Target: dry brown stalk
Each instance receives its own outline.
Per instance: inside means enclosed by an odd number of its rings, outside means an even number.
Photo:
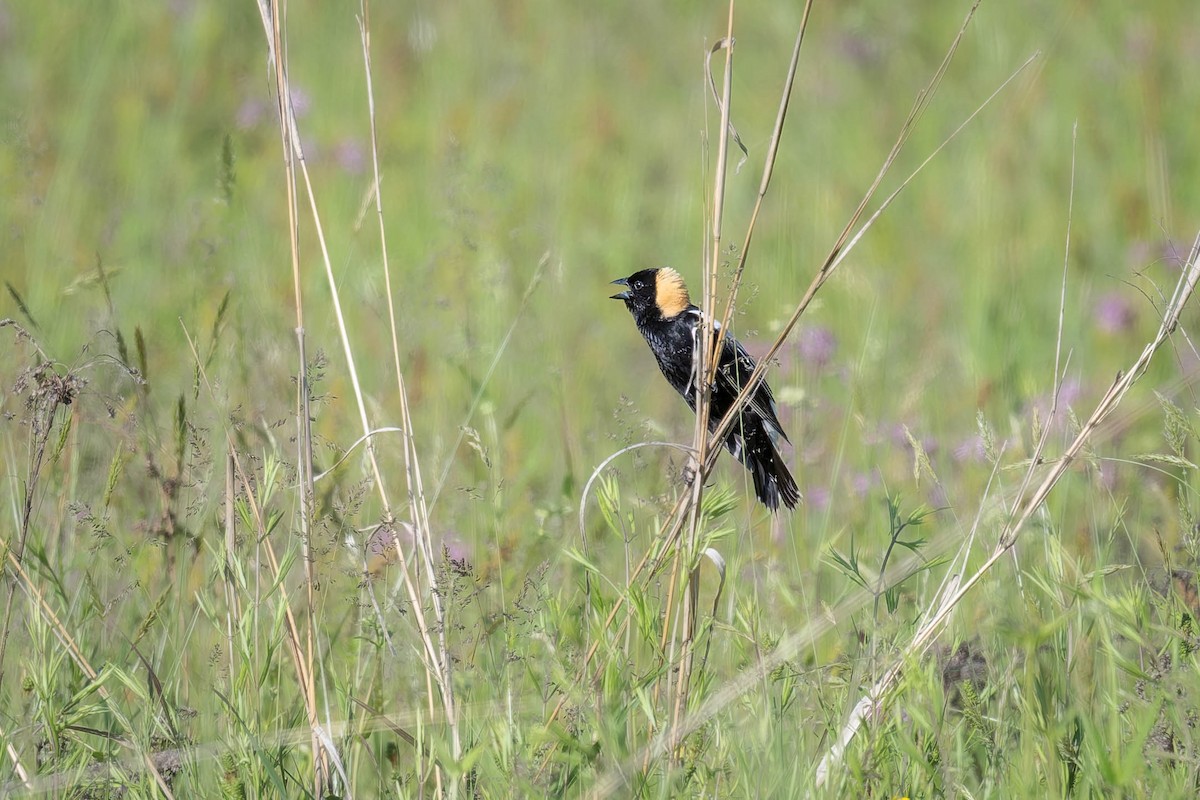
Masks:
[[[1019,501],[1020,513],[1012,518],[1002,531],[992,552],[979,568],[965,581],[951,581],[931,605],[932,612],[892,665],[855,706],[837,741],[818,765],[816,778],[818,787],[827,781],[831,769],[839,763],[846,747],[864,723],[879,713],[887,696],[895,687],[905,665],[920,657],[942,631],[952,612],[966,595],[1017,542],[1027,522],[1045,501],[1054,487],[1076,460],[1095,432],[1119,405],[1129,390],[1144,373],[1151,359],[1177,328],[1182,312],[1200,280],[1200,233],[1198,233],[1154,339],[1150,341],[1127,371],[1119,372],[1075,438],[1045,476],[1034,492],[1026,497],[1023,491]],[[1041,466],[1040,458],[1031,459],[1030,476]]]

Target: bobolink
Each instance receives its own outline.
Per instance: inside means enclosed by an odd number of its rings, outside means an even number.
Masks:
[[[696,384],[693,373],[693,355],[702,320],[702,311],[691,303],[685,283],[674,269],[664,267],[643,270],[612,282],[628,288],[611,298],[624,301],[668,382],[682,395],[694,412],[696,407]],[[775,447],[774,440],[779,437],[788,440],[779,422],[772,393],[766,382],[762,380],[726,437],[724,445],[751,473],[757,498],[774,512],[781,502],[790,509],[795,507],[800,498],[798,487]],[[723,340],[710,402],[709,432],[713,432],[730,408],[756,366],[755,361],[732,336],[726,335]]]

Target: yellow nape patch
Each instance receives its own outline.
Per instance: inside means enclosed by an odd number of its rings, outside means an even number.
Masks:
[[[690,304],[690,298],[685,283],[677,271],[669,267],[663,267],[656,272],[656,303],[664,318],[672,318],[686,310]]]

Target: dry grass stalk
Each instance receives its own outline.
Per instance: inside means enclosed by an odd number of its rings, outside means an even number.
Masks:
[[[705,463],[720,451],[721,436],[708,437],[711,391],[721,350],[760,210],[772,177],[812,3],[808,0],[805,5],[788,70],[755,204],[748,224],[733,283],[715,337],[714,328],[718,268],[720,263],[732,95],[733,53],[733,2],[729,4],[726,37],[713,48],[723,47],[726,55],[721,96],[719,100],[720,128],[710,223],[711,249],[707,251],[704,266],[703,319],[700,340],[705,345],[696,349],[699,358],[695,373],[702,376],[698,397],[694,443],[699,464]],[[705,473],[702,469],[694,482],[688,529],[690,533],[688,544],[681,552],[690,566],[688,589],[684,599],[684,631],[683,655],[679,668],[671,727],[676,731],[686,710],[691,675],[699,589],[699,510]],[[678,569],[678,562],[671,578],[666,613],[670,614]],[[677,747],[682,739],[675,735],[673,747]],[[664,625],[664,637],[669,626]]]
[[[367,411],[314,192],[300,140],[287,79],[285,49],[280,25],[281,13],[278,0],[258,0],[267,35],[269,60],[274,68],[287,175],[293,266],[301,357],[301,386],[306,387],[299,267],[297,218],[295,214],[297,165],[303,180],[341,341],[367,445],[367,455],[375,485],[384,508],[385,525],[394,521],[385,483],[376,458]],[[364,2],[360,19],[372,135],[376,209],[379,217],[399,392],[407,433],[405,452],[410,501],[415,501],[415,529],[430,585],[426,590],[433,599],[435,614],[441,629],[442,609],[433,584],[433,552],[418,465],[407,410],[407,401],[400,370],[386,243],[383,233],[382,205],[378,189],[380,181],[373,95],[370,76],[369,17]],[[436,705],[432,685],[437,685],[457,755],[459,748],[458,726],[455,714],[445,643],[436,646],[423,612],[422,590],[397,540],[396,544],[401,577],[413,609],[426,660],[429,707]],[[330,777],[323,739],[317,723],[313,677],[312,610],[311,593],[315,578],[306,551],[306,567],[310,593],[307,686],[305,697],[314,731],[313,746],[316,757],[318,787]],[[305,476],[306,491],[311,495],[311,468]],[[302,388],[301,408],[307,401],[307,388]]]
[[[805,6],[794,45],[775,122],[764,165],[759,187],[737,263],[713,352],[719,352],[730,322],[759,216],[772,177],[790,102],[802,46],[812,6],[814,0],[807,0]],[[707,377],[711,383],[715,375],[716,362],[710,360],[710,370]]]
[[[426,590],[432,602],[439,640],[435,649],[419,600],[416,583],[410,579],[408,567],[399,539],[394,540],[403,579],[408,590],[427,655],[427,686],[432,676],[438,684],[443,711],[451,736],[451,752],[455,761],[461,757],[461,740],[455,702],[450,656],[446,639],[445,613],[436,581],[436,559],[432,539],[432,532],[417,452],[409,403],[401,366],[396,312],[394,304],[382,200],[377,131],[371,64],[369,9],[366,0],[361,0],[359,22],[370,122],[376,215],[379,223],[380,244],[387,297],[394,369],[401,410],[409,504],[417,549],[421,555],[428,584]],[[440,797],[443,777],[441,767],[435,766],[435,775]],[[435,713],[432,692],[427,690],[430,714]],[[457,784],[450,785],[450,796],[457,796]],[[372,461],[374,466],[374,446],[368,445]],[[363,410],[364,430],[370,430]],[[393,519],[386,503],[388,523]]]
[[[720,441],[736,423],[741,411],[760,382],[764,379],[771,360],[782,346],[817,293],[858,242],[900,193],[947,144],[1001,91],[1031,62],[1026,62],[982,104],[886,199],[869,219],[851,236],[863,214],[902,150],[916,124],[936,93],[981,0],[977,0],[969,11],[945,56],[928,85],[919,94],[893,146],[876,177],[847,223],[789,319],[767,352],[761,359],[714,435],[714,439]],[[713,451],[702,466],[700,475],[707,477],[714,465],[717,453]]]
[[[305,663],[298,671],[301,692],[312,731],[311,743],[314,761],[314,790],[319,796],[330,783],[329,759],[317,730],[319,724],[314,676],[313,631],[315,624],[313,617],[315,576],[313,560],[309,548],[312,511],[312,448],[310,394],[308,375],[298,231],[298,196],[295,163],[305,164],[294,118],[281,20],[283,16],[278,0],[258,0],[268,44],[269,63],[273,70],[283,157],[295,312],[298,361],[297,402],[297,439],[301,500],[300,526],[306,579],[305,632],[303,654],[296,657]],[[297,634],[294,646],[299,650],[300,642]],[[272,563],[273,570],[278,570],[278,563]]]
[[[5,752],[12,764],[18,780],[23,788],[27,791],[34,789],[31,781],[29,772],[24,766],[8,732],[0,725],[0,739],[5,740]]]
[[[830,770],[839,763],[845,748],[866,721],[878,714],[887,695],[896,685],[905,665],[923,654],[941,632],[954,609],[991,568],[1014,547],[1026,523],[1042,505],[1059,480],[1073,464],[1096,431],[1119,405],[1129,390],[1145,371],[1151,359],[1177,328],[1183,309],[1200,281],[1200,234],[1198,234],[1164,314],[1158,332],[1127,371],[1118,374],[1074,439],[1031,495],[1020,497],[1020,512],[1005,526],[992,552],[975,573],[963,582],[950,582],[943,593],[931,605],[932,612],[888,671],[856,705],[837,742],[820,762],[817,772],[817,784],[822,786],[828,779]],[[1031,460],[1029,476],[1042,464],[1039,458]]]
[[[69,402],[69,398],[76,389],[73,385],[74,378],[69,373],[64,379],[55,378],[55,387],[34,411],[33,436],[30,465],[20,510],[21,520],[16,543],[0,535],[0,545],[12,577],[8,584],[2,628],[0,632],[0,675],[4,674],[3,665],[10,629],[12,605],[17,587],[22,588],[37,612],[66,650],[71,660],[89,681],[97,684],[96,690],[119,725],[132,735],[119,740],[135,752],[166,798],[173,796],[166,781],[147,752],[138,745],[132,725],[79,646],[23,565],[24,552],[33,517],[33,499],[37,492],[46,450],[59,408]],[[13,326],[31,342],[46,366],[52,363],[40,346],[22,329],[10,320],[1,320],[0,327]],[[28,776],[9,743],[7,749],[19,775]]]
[[[277,584],[283,603],[289,652],[292,656],[298,684],[305,702],[311,732],[316,742],[316,752],[324,752],[318,732],[319,720],[316,714],[315,696],[309,691],[314,684],[311,674],[312,662],[307,656],[286,583],[282,578],[280,562],[269,536],[262,508],[252,491],[246,491],[244,495],[255,524],[255,535],[266,553],[273,580]],[[223,428],[227,450],[232,455],[236,482],[245,488],[253,485],[236,450],[232,432],[226,422]],[[215,403],[216,396],[192,337],[185,327],[184,333],[190,348],[202,382]]]
[[[95,683],[97,694],[104,700],[109,711],[124,730],[132,732],[134,728],[117,703],[109,690],[100,679],[100,674],[92,666],[71,634],[48,602],[7,541],[0,539],[0,546],[6,553],[8,564],[17,580],[13,582],[19,584],[66,650],[71,659],[90,682]],[[173,794],[150,754],[138,747],[136,737],[130,736],[122,742],[136,751],[138,759],[153,777],[159,789],[165,797],[172,798]]]
[[[697,605],[699,590],[699,569],[700,513],[704,482],[698,474],[692,482],[690,504],[687,508],[686,542],[676,550],[664,613],[663,636],[672,635],[668,658],[677,668],[669,730],[675,731],[686,710],[690,692],[697,618]],[[721,98],[719,103],[720,123],[709,229],[710,246],[703,264],[704,270],[701,325],[699,331],[699,346],[694,348],[694,375],[707,376],[715,372],[716,351],[712,350],[717,278],[722,238],[732,95],[734,2],[729,0],[725,38],[714,46],[713,50],[723,47],[725,55]],[[703,463],[711,443],[708,436],[712,382],[702,379],[697,387],[694,445],[699,463]],[[682,597],[682,617],[676,626],[671,625],[671,613],[675,603],[675,594],[686,574],[686,588]]]

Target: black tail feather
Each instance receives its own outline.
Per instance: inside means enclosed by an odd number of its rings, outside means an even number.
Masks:
[[[801,494],[795,481],[773,443],[764,431],[760,429],[747,437],[749,442],[740,441],[741,437],[731,436],[727,443],[728,449],[751,473],[757,498],[771,511],[777,511],[781,503],[789,509],[794,509],[801,499]]]
[[[794,509],[801,498],[798,486],[775,448],[770,445],[769,453],[751,457],[751,470],[755,487],[755,493],[759,500],[772,511],[778,510],[781,501],[789,509]]]

